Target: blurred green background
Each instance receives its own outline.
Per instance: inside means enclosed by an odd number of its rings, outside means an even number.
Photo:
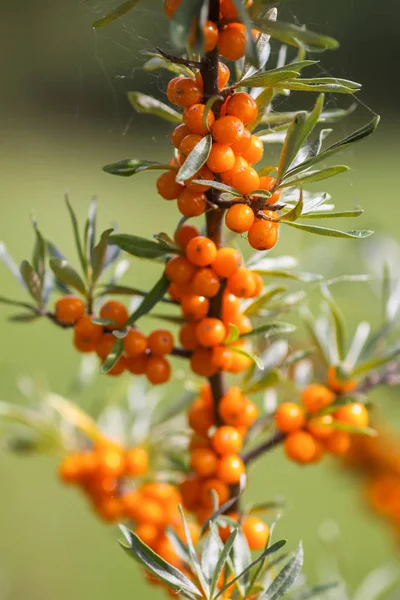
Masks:
[[[155,176],[146,173],[129,180],[110,177],[101,171],[101,165],[127,157],[168,158],[170,127],[132,114],[125,97],[126,90],[147,90],[162,98],[165,75],[142,73],[140,51],[166,44],[166,23],[159,0],[144,0],[136,11],[111,27],[94,33],[90,23],[113,7],[115,1],[3,0],[0,7],[1,64],[3,75],[0,117],[2,140],[0,151],[2,203],[0,236],[17,261],[28,256],[34,239],[28,217],[34,213],[42,230],[70,256],[74,252],[62,196],[67,190],[80,218],[84,218],[91,195],[98,194],[101,227],[119,222],[123,231],[148,235],[161,230],[171,232],[177,219],[176,209],[154,195]],[[0,600],[62,600],[95,598],[99,600],[143,594],[149,597],[159,593],[143,586],[135,565],[126,558],[117,545],[117,529],[100,524],[76,492],[62,487],[55,478],[56,461],[49,459],[18,458],[0,452]],[[399,241],[397,183],[399,125],[396,99],[399,83],[389,75],[396,68],[397,28],[400,7],[394,0],[379,4],[369,0],[325,2],[295,0],[284,9],[286,17],[338,37],[342,45],[337,53],[321,56],[323,69],[338,76],[362,81],[366,85],[359,99],[383,117],[378,133],[340,158],[339,163],[347,160],[353,169],[327,187],[340,209],[360,204],[367,210],[357,225],[377,230],[378,238],[391,237]],[[366,511],[356,482],[330,461],[309,469],[301,469],[284,460],[279,449],[258,464],[251,476],[251,496],[263,499],[283,494],[287,499],[287,512],[279,527],[279,535],[288,537],[292,548],[303,538],[306,550],[306,572],[315,578],[324,554],[317,532],[323,526],[330,531],[336,522],[342,534],[334,549],[347,580],[353,588],[371,568],[389,560],[399,550],[397,537]],[[67,393],[79,360],[71,346],[70,335],[43,321],[27,327],[1,320],[0,399],[11,401],[17,397],[15,382],[21,372],[45,378],[54,391]],[[282,232],[279,248],[273,254],[295,253],[303,270],[319,270],[325,274],[364,272],[380,251],[370,244],[306,236],[290,228]],[[376,321],[380,309],[377,298],[378,279],[371,284],[351,284],[334,289],[350,320],[368,317]],[[138,261],[132,265],[126,280],[149,287],[158,269]],[[383,390],[374,397],[394,424],[400,422],[395,396]],[[6,269],[0,265],[1,294],[23,298],[22,292]],[[337,126],[343,135],[371,116],[362,105],[353,117]],[[348,106],[350,98],[331,98],[330,106]],[[310,98],[303,95],[296,106],[310,106]],[[276,151],[267,148],[266,161],[270,164]]]

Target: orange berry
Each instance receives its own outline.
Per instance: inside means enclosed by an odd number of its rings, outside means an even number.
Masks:
[[[343,455],[347,453],[351,446],[351,438],[348,432],[336,430],[324,441],[325,448],[330,452],[335,455]]]
[[[189,453],[198,448],[210,448],[210,444],[208,438],[198,435],[196,435],[191,437],[188,447]],[[207,406],[207,407],[203,404],[198,404],[196,410],[198,411],[200,407],[210,409],[213,407]],[[214,421],[214,414],[212,411],[212,421]],[[206,435],[209,428],[207,428]],[[198,401],[202,401],[199,398]],[[197,405],[197,402],[193,403]]]
[[[92,322],[93,315],[84,315],[75,323],[74,331],[76,339],[80,341],[89,345],[92,344],[93,346],[92,351],[95,345],[100,339],[103,333],[103,327]]]
[[[129,315],[128,311],[124,304],[118,301],[114,300],[110,300],[103,305],[100,310],[100,318],[112,320],[115,324],[106,327],[106,329],[115,329],[115,327],[122,328],[126,325]]]
[[[163,329],[159,329],[154,331],[149,335],[148,340],[148,348],[153,356],[163,356],[170,353],[173,348],[174,340],[172,334],[167,330]]]
[[[113,376],[117,377],[121,375],[125,372],[126,368],[126,360],[124,356],[121,356],[114,365],[109,371],[106,372],[107,376]]]
[[[295,403],[291,402],[285,402],[278,407],[275,413],[274,418],[276,427],[281,431],[285,433],[293,432],[303,428],[306,422],[305,413],[302,407]]]
[[[189,107],[200,102],[202,96],[202,92],[195,81],[188,77],[176,77],[169,82],[167,89],[167,95],[170,102],[177,105],[185,107]]]
[[[173,169],[162,174],[157,180],[156,184],[157,190],[161,197],[167,200],[176,200],[180,194],[184,190],[184,186],[180,183],[176,182],[176,178],[177,172]]]
[[[84,315],[85,309],[85,304],[81,298],[71,295],[66,295],[56,301],[55,308],[55,314],[56,320],[60,323],[67,325],[73,325]]]
[[[253,516],[249,516],[244,518],[242,524],[242,530],[245,537],[251,550],[260,550],[264,549],[268,541],[270,532],[269,528],[265,522],[258,518]]]
[[[242,122],[236,117],[228,115],[220,118],[215,122],[212,128],[212,134],[215,141],[221,144],[231,145],[230,146],[240,139],[243,134],[244,130],[244,126]]]
[[[209,190],[211,186],[207,184],[198,183],[194,183],[193,180],[197,180],[212,181],[214,180],[214,175],[211,171],[207,166],[203,166],[194,176],[185,182],[188,188],[192,192],[201,193]]]
[[[226,543],[232,531],[232,526],[228,524],[224,525],[226,526],[220,526],[219,529],[219,534],[223,542]],[[230,518],[232,520],[238,522],[240,517],[239,513],[228,513],[226,516]],[[221,588],[224,582],[224,577],[223,579],[222,577],[221,582],[222,583],[218,582],[218,587]]]
[[[213,475],[216,471],[218,464],[218,459],[215,453],[211,449],[203,448],[198,449],[194,450],[191,456],[190,463],[191,468],[195,471],[202,477],[209,477]]]
[[[206,22],[203,28],[204,48],[205,52],[209,52],[213,50],[216,46],[218,42],[218,38],[219,34],[217,25],[211,21],[206,21]]]
[[[170,379],[171,375],[171,368],[168,360],[161,356],[155,356],[149,358],[147,362],[146,369],[146,375],[148,379],[151,384],[156,385],[166,383]]]
[[[205,267],[198,270],[194,276],[192,282],[192,288],[194,293],[199,295],[208,298],[214,297],[218,292],[220,288],[220,281],[218,276],[213,269],[208,267]]]
[[[192,475],[179,484],[179,489],[182,496],[183,506],[188,510],[194,510],[199,503],[201,490],[201,486],[200,479],[196,476]]]
[[[256,119],[258,115],[258,109],[256,101],[248,94],[244,92],[238,92],[233,95],[229,100],[227,104],[227,114],[234,116],[238,118],[246,125],[250,123]]]
[[[219,414],[224,423],[234,426],[239,423],[240,420],[245,409],[246,401],[239,387],[231,387],[221,400],[218,408]]]
[[[123,507],[124,514],[133,520],[136,520],[136,516],[138,512],[140,506],[143,502],[142,495],[137,491],[132,491],[124,494],[121,499]]]
[[[250,146],[252,142],[252,135],[250,131],[246,129],[244,129],[241,135],[235,142],[231,147],[237,157],[243,155]]]
[[[140,523],[147,523],[159,527],[165,524],[165,514],[164,509],[162,504],[150,498],[147,498],[136,506],[135,511],[134,520]]]
[[[341,423],[348,425],[352,427],[363,428],[367,427],[369,422],[369,418],[368,411],[364,405],[359,402],[343,405],[336,411],[335,415],[335,419]]]
[[[208,129],[204,126],[203,121],[203,117],[205,108],[204,104],[197,103],[184,111],[183,120],[184,122],[192,133],[200,135],[204,135],[208,134]],[[208,111],[207,120],[208,128],[211,129],[215,121],[215,116],[211,110]]]
[[[216,472],[218,479],[229,485],[237,484],[240,480],[240,476],[246,472],[245,466],[242,460],[238,455],[234,454],[228,454],[220,458]]]
[[[275,246],[278,238],[278,226],[274,222],[256,218],[248,233],[248,241],[251,247],[257,250],[269,250]]]
[[[59,466],[58,471],[58,475],[61,481],[68,484],[74,483],[78,482],[81,476],[81,460],[79,454],[70,454],[64,458]]]
[[[149,459],[148,452],[143,448],[132,448],[127,450],[125,454],[125,475],[136,477],[144,476],[148,471],[149,465]]]
[[[170,281],[174,283],[181,284],[186,284],[191,281],[196,270],[194,266],[183,256],[174,256],[167,264],[165,270],[165,274]]]
[[[230,77],[230,71],[227,65],[219,60],[218,67],[218,82],[219,88],[220,90],[224,88],[228,82]]]
[[[171,135],[171,141],[174,146],[174,147],[178,149],[184,138],[191,133],[188,127],[184,124],[180,124],[174,129]]]
[[[182,249],[186,249],[187,246],[190,240],[200,235],[199,231],[195,226],[187,224],[183,224],[176,232],[174,237],[175,241]]]
[[[354,390],[357,384],[355,380],[347,379],[339,379],[337,372],[337,366],[330,366],[327,373],[327,385],[331,390],[337,394],[341,394],[348,393]]]
[[[102,498],[95,503],[95,509],[98,515],[104,520],[111,523],[119,520],[122,515],[122,503],[120,499],[115,497],[108,498]]]
[[[243,334],[252,331],[252,324],[250,318],[243,314],[238,313],[240,314],[233,315],[229,320],[229,324],[230,323],[234,325],[238,328],[239,334]]]
[[[211,406],[203,405],[205,404],[197,399],[191,406],[188,412],[188,422],[190,426],[198,435],[206,437],[210,428],[214,425],[215,420],[214,409],[212,405]]]
[[[145,375],[149,358],[147,354],[143,354],[138,356],[128,357],[125,361],[125,366],[127,370],[131,373],[135,375]]]
[[[230,366],[230,373],[240,373],[250,368],[252,364],[252,359],[247,356],[240,353],[232,349],[232,362]]]
[[[206,236],[198,236],[189,241],[186,250],[186,258],[193,264],[200,267],[205,267],[211,264],[214,260],[217,254],[217,248],[214,242]]]
[[[256,287],[255,292],[255,297],[260,296],[264,288],[264,282],[262,277],[260,274],[253,271],[253,276],[255,283]]]
[[[196,323],[192,321],[183,324],[180,330],[179,334],[179,338],[181,345],[184,349],[192,351],[196,349],[199,345],[197,340],[195,331],[196,329]]]
[[[249,230],[253,224],[255,219],[253,210],[248,206],[244,204],[238,203],[231,206],[228,210],[225,217],[225,222],[227,227],[231,230],[237,233],[243,233]]]
[[[159,529],[154,525],[150,523],[142,523],[136,527],[135,530],[136,535],[141,539],[141,541],[154,550],[158,540],[160,536],[159,533]]]
[[[249,164],[253,164],[258,162],[262,159],[264,151],[264,147],[263,142],[255,135],[251,135],[251,142],[248,148],[243,152],[242,156],[247,160]]]
[[[240,298],[252,298],[256,290],[256,283],[252,273],[248,268],[240,267],[232,276],[227,279],[227,288],[229,292]]]
[[[180,153],[184,155],[185,156],[189,155],[192,151],[203,138],[203,136],[196,134],[191,133],[185,137],[181,143],[180,147],[179,148]]]
[[[203,319],[208,313],[210,304],[208,299],[205,296],[189,295],[183,297],[181,303],[181,307],[184,317],[188,319],[197,321]]]
[[[180,194],[178,198],[178,208],[182,215],[189,217],[194,217],[199,216],[205,212],[207,206],[207,202],[205,194],[203,193],[196,192],[186,187]]]
[[[284,449],[287,457],[296,462],[305,464],[306,463],[312,462],[316,455],[318,450],[317,442],[310,433],[303,431],[296,431],[287,435],[284,441]]]
[[[332,415],[327,414],[320,416],[314,417],[308,421],[307,426],[308,431],[317,439],[325,439],[333,434],[335,430],[332,428],[333,419]]]
[[[231,318],[235,317],[239,314],[240,308],[240,300],[236,296],[226,290],[223,295],[222,309],[223,321],[228,323]]]
[[[84,452],[80,457],[80,475],[81,479],[88,479],[92,477],[96,472],[98,468],[98,457],[96,451]]]
[[[264,176],[260,177],[260,182],[259,189],[267,190],[268,191],[272,191],[276,183],[276,179],[270,176]],[[279,200],[280,196],[280,190],[277,190],[273,192],[271,197],[267,200],[268,204],[274,204]]]
[[[180,5],[182,1],[183,0],[165,0],[164,3],[164,10],[167,16],[167,17],[171,19],[174,15],[177,9]]]
[[[214,143],[211,148],[209,156],[207,160],[207,166],[215,173],[221,173],[225,171],[232,169],[235,163],[235,156],[231,147],[225,144]]]
[[[335,399],[335,396],[329,389],[322,385],[318,384],[312,384],[307,387],[303,392],[301,398],[302,403],[304,407],[308,412],[312,414],[318,412],[333,403]]]
[[[258,417],[259,413],[258,409],[254,402],[250,401],[251,400],[246,400],[244,408],[240,416],[237,420],[237,426],[242,427],[248,429],[254,424]],[[239,356],[241,355],[236,355]],[[248,357],[243,357],[246,358]]]
[[[214,491],[218,498],[218,505],[219,507],[229,500],[230,496],[230,491],[228,485],[216,478],[211,478],[206,481],[202,484],[201,493],[201,499],[202,505],[208,508],[213,508],[213,496],[211,492]]]
[[[103,447],[100,447],[97,453],[98,457],[98,469],[102,476],[117,478],[121,477],[124,473],[125,467],[125,457],[122,449],[116,446],[110,444]]]
[[[110,353],[116,341],[115,336],[111,333],[104,333],[99,340],[96,345],[95,350],[97,355],[100,359],[104,361]]]
[[[238,18],[238,14],[236,6],[233,1],[234,0],[221,0],[221,3],[220,8],[222,16],[227,19],[236,19]]]
[[[196,374],[202,377],[210,377],[216,373],[216,369],[212,362],[212,351],[207,348],[197,348],[193,353],[190,362],[191,370]]]
[[[259,178],[258,174],[256,170],[249,166],[248,168],[235,170],[232,175],[231,182],[232,180],[232,186],[242,194],[246,195],[257,189],[259,185]]]
[[[135,357],[145,353],[147,346],[147,337],[137,329],[130,329],[124,339],[124,350],[125,354],[129,357]]]
[[[211,362],[215,369],[220,372],[223,371],[229,371],[232,365],[233,359],[233,354],[231,349],[225,346],[214,346],[212,352]]]
[[[220,55],[221,55],[228,60],[236,61],[243,57],[246,51],[247,37],[247,31],[245,26],[240,23],[229,23],[220,32],[218,40],[218,47]]]
[[[222,455],[229,454],[237,454],[241,451],[243,444],[243,438],[236,428],[226,425],[218,428],[212,436],[211,441],[212,446],[217,453]]]
[[[182,298],[186,295],[192,294],[191,293],[191,287],[190,283],[185,284],[181,284],[171,283],[168,289],[168,292],[172,299],[176,300],[177,302],[181,302]]]
[[[242,263],[242,258],[239,252],[235,249],[226,247],[227,248],[221,248],[217,250],[216,255],[212,263],[212,267],[217,274],[221,277],[226,278],[232,276],[240,267]]]
[[[147,483],[141,486],[141,493],[147,498],[151,498],[157,501],[163,502],[168,501],[179,500],[179,493],[175,486],[169,483],[156,481],[154,482]]]
[[[205,347],[211,347],[219,345],[223,342],[226,336],[226,329],[222,321],[218,319],[209,317],[201,320],[198,324],[196,328],[196,336],[200,344]]]

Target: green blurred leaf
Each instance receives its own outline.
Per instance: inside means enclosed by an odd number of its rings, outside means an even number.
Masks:
[[[334,419],[330,425],[334,429],[346,432],[352,434],[363,435],[371,437],[377,437],[377,431],[369,427],[361,428],[350,425],[346,423],[341,422],[336,419]]]
[[[297,281],[301,281],[306,283],[313,282],[317,281],[322,279],[322,276],[318,274],[302,272],[293,272],[282,270],[273,270],[258,268],[253,268],[251,269],[263,276],[278,278],[291,279]]]
[[[205,0],[183,0],[177,9],[170,23],[170,37],[173,44],[179,48],[183,48],[187,46],[189,37],[191,33],[194,19],[198,17],[205,2]]]
[[[249,332],[240,335],[240,339],[242,339],[257,335],[264,334],[269,336],[272,335],[279,335],[284,334],[291,333],[296,330],[295,326],[291,324],[282,322],[271,322],[273,323],[268,323],[255,328]]]
[[[41,281],[39,276],[28,261],[24,260],[21,264],[20,268],[20,272],[28,290],[32,296],[40,307],[42,303],[42,286]]]
[[[280,373],[278,369],[273,369],[268,371],[255,381],[249,382],[244,389],[244,392],[247,394],[257,393],[266,389],[276,386],[281,380]]]
[[[257,63],[259,69],[263,68],[267,62],[269,58],[271,49],[269,44],[270,36],[267,34],[259,33],[255,40],[255,50],[258,58]],[[242,75],[242,79],[249,77],[257,72],[257,68],[251,64],[247,59],[243,66]]]
[[[284,183],[280,184],[280,188],[288,187],[307,184],[318,181],[324,180],[331,177],[349,170],[349,167],[344,165],[337,165],[335,166],[327,167],[323,169],[315,171],[307,171],[304,175],[300,175],[284,180]]]
[[[334,582],[331,583],[321,584],[313,586],[308,586],[307,588],[300,590],[296,592],[290,596],[290,600],[308,600],[315,597],[319,597],[316,599],[319,600],[320,599],[320,595],[338,586],[338,583]]]
[[[150,312],[153,307],[163,298],[169,287],[169,282],[164,273],[162,276],[154,286],[147,294],[143,299],[141,303],[134,313],[130,317],[127,324],[132,326],[140,317]]]
[[[162,245],[166,248],[174,251],[174,253],[178,254],[182,254],[182,251],[176,243],[168,234],[164,232],[159,232],[161,233],[153,234],[154,239],[156,239],[158,243]]]
[[[284,214],[280,220],[283,219],[287,222],[293,222],[300,218],[303,211],[304,204],[303,201],[303,193],[302,189],[300,189],[299,198],[298,202],[296,204],[293,208],[293,209],[288,212]]]
[[[36,312],[36,308],[35,306],[28,303],[11,299],[8,298],[3,296],[0,296],[0,303],[2,304],[19,307],[25,308],[32,311]]]
[[[13,259],[9,253],[4,243],[0,241],[0,259],[3,263],[9,270],[14,277],[18,282],[21,285],[26,289],[25,283],[22,277],[18,266]]]
[[[292,354],[283,362],[282,367],[283,368],[290,366],[307,358],[315,353],[315,349],[313,348],[307,348],[309,349],[301,350],[297,351]]]
[[[167,58],[158,53],[146,51],[143,51],[143,54],[150,57],[148,61],[143,65],[143,69],[151,72],[152,71],[160,69],[165,69],[178,75],[194,78],[195,76],[192,70],[185,65],[181,65],[174,63]]]
[[[93,22],[92,26],[95,30],[107,26],[126,14],[131,10],[138,4],[140,0],[127,0],[120,5],[105,16]]]
[[[195,147],[187,157],[184,163],[180,168],[176,177],[176,182],[183,182],[193,177],[207,161],[212,145],[212,135],[206,135]]]
[[[94,247],[93,252],[91,264],[92,268],[92,282],[95,283],[100,276],[103,270],[107,254],[109,238],[113,230],[114,229],[108,229],[102,233],[99,243]]]
[[[128,92],[128,99],[131,105],[138,113],[154,115],[173,123],[182,123],[182,115],[172,108],[155,98],[140,92]]]
[[[294,70],[290,70],[289,64],[285,70],[277,69],[257,73],[236,83],[233,87],[251,87],[256,88],[275,87],[275,84],[282,81],[289,81],[298,77],[299,73]]]
[[[247,357],[253,361],[260,370],[264,368],[263,364],[258,356],[253,354],[252,353],[245,350],[236,346],[229,346],[230,350],[232,351]]]
[[[262,600],[278,600],[284,596],[292,587],[300,573],[302,569],[304,556],[302,544],[300,544],[293,558],[285,565],[276,578],[275,578],[266,591],[261,597]]]
[[[312,212],[301,215],[301,218],[323,219],[330,218],[353,218],[361,216],[365,211],[362,209],[355,209],[350,211],[328,212]]]
[[[321,292],[324,299],[327,303],[331,314],[334,327],[336,344],[339,359],[341,362],[344,358],[345,350],[345,324],[343,316],[332,295],[328,287],[324,285],[321,285]]]
[[[126,177],[134,175],[143,171],[154,170],[174,170],[174,168],[170,165],[160,163],[152,161],[147,161],[136,159],[128,159],[117,162],[103,166],[104,171],[111,174]]]
[[[400,346],[396,346],[396,347],[388,351],[381,356],[364,362],[358,365],[353,371],[352,375],[356,376],[367,373],[370,371],[374,370],[383,365],[391,361],[395,358],[400,355]]]
[[[278,81],[273,85],[277,89],[285,89],[294,91],[317,92],[353,94],[361,89],[361,85],[347,80],[342,80],[334,78],[301,78],[284,81]]]
[[[240,336],[238,327],[235,325],[231,323],[229,323],[229,330],[227,335],[224,341],[224,345],[228,345],[238,340]]]
[[[286,44],[301,48],[311,52],[323,51],[329,49],[336,49],[339,45],[336,40],[328,36],[316,33],[301,27],[288,23],[268,19],[256,22],[256,28],[270,35],[274,38]]]
[[[65,259],[52,258],[50,261],[50,266],[53,272],[57,279],[80,292],[81,294],[86,295],[86,290],[85,285],[79,274],[73,269]]]
[[[32,266],[39,276],[41,283],[42,288],[44,284],[45,272],[45,266],[46,252],[47,246],[45,241],[41,233],[38,228],[38,225],[35,219],[32,219],[34,229],[36,238],[34,248],[32,259]]]
[[[230,534],[222,550],[219,554],[218,559],[211,565],[213,569],[211,582],[210,589],[210,597],[213,598],[219,579],[224,568],[226,564],[233,545],[235,540],[238,533],[238,528],[234,528]],[[212,527],[209,535],[215,538],[215,534]]]
[[[78,221],[74,210],[69,200],[68,194],[65,194],[65,200],[70,217],[71,222],[74,235],[75,244],[78,256],[83,272],[87,274],[87,261],[84,252],[80,235]]]
[[[109,236],[109,244],[116,245],[124,251],[139,258],[152,259],[160,259],[172,254],[177,254],[178,252],[158,242],[137,236],[128,234],[115,234]]]
[[[112,370],[112,369],[116,364],[122,355],[124,350],[124,344],[123,339],[116,339],[114,344],[110,352],[107,357],[104,361],[101,366],[100,371],[103,374],[107,373]]]
[[[274,297],[283,293],[288,290],[287,286],[281,286],[272,286],[264,291],[261,296],[253,300],[249,301],[244,310],[244,314],[249,317],[257,315],[260,309]]]
[[[178,506],[181,517],[185,535],[186,543],[188,551],[190,558],[190,563],[200,585],[204,593],[205,598],[210,598],[210,587],[208,582],[205,577],[198,559],[193,543],[191,536],[189,527],[184,513],[182,508],[180,505]]]
[[[298,229],[319,235],[334,237],[339,238],[363,239],[373,234],[373,231],[369,230],[360,230],[342,231],[315,225],[310,225],[302,223],[294,222],[289,222],[283,219],[279,223],[285,224]]]
[[[209,186],[222,192],[228,193],[235,197],[242,197],[242,194],[237,190],[232,187],[217,181],[211,180],[198,180],[194,179],[193,183],[205,184],[203,185]]]

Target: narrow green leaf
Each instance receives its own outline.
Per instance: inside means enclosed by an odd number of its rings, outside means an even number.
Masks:
[[[143,299],[141,303],[134,313],[130,317],[127,324],[132,326],[139,318],[146,314],[150,312],[155,305],[162,299],[167,291],[169,286],[169,282],[164,273],[159,280]]]
[[[260,392],[272,387],[275,387],[281,380],[280,371],[277,369],[269,370],[257,380],[253,382],[247,384],[244,390],[246,394],[251,394]]]
[[[176,243],[168,234],[164,232],[159,232],[161,233],[153,234],[154,239],[156,239],[158,243],[173,251],[176,253],[182,254],[182,251]]]
[[[183,182],[195,175],[207,161],[212,145],[212,135],[206,135],[195,147],[187,157],[185,161],[179,170],[176,179],[177,182]]]
[[[311,79],[301,78],[284,81],[277,81],[274,87],[278,89],[297,91],[312,92],[340,93],[347,94],[353,94],[361,89],[361,85],[345,80],[341,84],[340,80],[333,78],[315,78]]]
[[[205,540],[201,554],[201,568],[206,580],[210,587],[209,595],[211,599],[213,595],[212,583],[215,572],[216,566],[219,560],[222,550],[222,543],[213,526],[211,527],[208,535]]]
[[[18,266],[13,259],[9,253],[4,243],[0,241],[0,259],[3,263],[9,270],[14,277],[20,285],[26,288],[25,283],[22,277]]]
[[[68,194],[65,195],[65,200],[70,217],[71,222],[74,235],[75,243],[76,248],[81,267],[84,273],[88,272],[87,271],[87,261],[84,253],[81,239],[79,229],[77,218],[74,210],[69,200]]]
[[[234,528],[231,533],[222,550],[217,561],[214,564],[214,571],[212,577],[210,588],[210,597],[213,598],[219,579],[228,559],[230,553],[235,540],[238,533],[238,528]],[[212,536],[212,530],[210,534]]]
[[[124,251],[139,258],[152,259],[160,259],[172,254],[177,254],[177,252],[163,244],[138,236],[127,234],[115,234],[109,236],[109,244],[116,245]]]
[[[322,51],[329,49],[336,49],[339,45],[336,40],[328,36],[316,33],[299,26],[288,23],[268,19],[256,22],[256,27],[262,31],[269,34],[274,38],[284,43],[313,52]]]
[[[21,264],[20,268],[20,272],[23,279],[29,292],[36,302],[40,305],[42,304],[42,285],[39,276],[28,261],[24,260]]]
[[[128,92],[128,99],[131,105],[138,113],[154,115],[173,123],[182,123],[182,115],[170,107],[159,100],[148,95],[138,92]]]
[[[258,268],[253,268],[253,270],[263,276],[266,276],[278,278],[291,279],[296,281],[300,281],[308,283],[317,281],[322,279],[322,276],[318,274],[302,272],[293,272],[282,270],[273,270]]]
[[[269,191],[268,190],[256,189],[249,194],[247,195],[253,198],[263,198],[267,199],[271,197],[272,195],[273,194]]]
[[[232,187],[217,181],[211,180],[193,180],[193,183],[196,183],[203,184],[218,190],[222,192],[228,193],[235,197],[242,197],[242,194],[237,190]]]
[[[361,239],[368,237],[374,233],[373,231],[369,230],[360,230],[342,231],[324,227],[295,222],[288,222],[283,219],[279,221],[281,224],[285,224],[295,228],[315,234],[320,235],[334,237],[338,238]]]
[[[395,358],[400,355],[400,346],[398,346],[385,353],[381,356],[377,358],[366,361],[358,365],[353,371],[352,375],[356,376],[367,373],[370,371],[374,370],[383,365],[391,361]]]
[[[332,218],[353,218],[358,217],[365,213],[363,209],[355,209],[349,211],[327,212],[312,212],[301,215],[301,218],[321,219]]]
[[[35,306],[28,303],[11,299],[8,298],[3,296],[0,296],[0,303],[2,304],[19,307],[25,308],[32,311],[36,311],[36,307]]]
[[[123,339],[116,339],[111,351],[107,357],[104,361],[101,366],[100,372],[103,374],[108,373],[116,364],[122,355],[124,350],[124,344]]]
[[[285,221],[286,222],[293,222],[300,218],[303,211],[304,204],[303,199],[303,192],[301,188],[300,190],[299,199],[293,209],[283,215],[282,217]]]
[[[193,19],[198,18],[205,0],[183,0],[177,9],[170,23],[170,37],[172,42],[176,47],[181,48],[186,47],[190,35],[192,31]]]
[[[348,171],[350,167],[343,165],[336,165],[319,170],[315,171],[307,171],[304,175],[300,175],[293,177],[289,179],[285,179],[281,185],[280,183],[280,188],[290,187],[294,186],[307,184],[327,179],[341,173]]]
[[[92,26],[95,30],[107,26],[126,14],[131,10],[138,4],[140,0],[127,0],[120,5],[105,16],[93,22]]]
[[[275,87],[275,84],[282,81],[289,81],[298,77],[299,77],[299,73],[294,70],[290,70],[289,64],[285,70],[276,69],[276,70],[265,71],[257,73],[234,84],[234,87],[251,87],[256,88]]]
[[[231,323],[229,323],[229,331],[224,341],[224,345],[228,345],[238,340],[240,336],[238,327],[235,325]]]
[[[363,435],[371,437],[377,437],[377,431],[369,427],[361,428],[350,425],[346,423],[341,422],[335,419],[334,419],[330,426],[335,429],[349,433],[359,435]]]
[[[245,356],[249,358],[255,363],[257,367],[261,370],[264,368],[263,364],[258,356],[251,353],[235,346],[230,346],[231,351],[232,351]]]
[[[36,313],[37,314],[31,312],[27,313],[21,313],[12,315],[8,317],[7,316],[7,320],[12,322],[27,323],[36,320],[41,317],[41,315]]]
[[[39,231],[37,223],[35,219],[32,219],[34,229],[36,238],[34,248],[32,259],[32,266],[39,276],[41,283],[42,288],[44,284],[45,272],[45,263],[47,246],[45,241],[40,231]]]
[[[283,293],[288,290],[287,286],[281,286],[273,286],[263,292],[261,296],[249,302],[244,311],[244,314],[249,317],[257,315],[260,310],[274,297]]]
[[[147,161],[136,159],[128,159],[117,162],[103,166],[104,171],[111,174],[126,177],[134,175],[143,171],[160,170],[174,170],[173,166],[151,161]]]
[[[188,77],[195,78],[193,71],[185,65],[181,65],[174,63],[164,56],[158,53],[146,51],[144,51],[141,53],[151,58],[143,64],[143,69],[151,72],[160,69],[165,69],[176,74]]]
[[[210,587],[204,575],[195,550],[191,536],[189,528],[185,515],[181,506],[178,506],[182,521],[189,555],[193,571],[196,574],[197,578],[206,598],[210,598]]]
[[[240,339],[246,338],[257,335],[264,334],[269,336],[272,335],[279,335],[284,334],[291,333],[296,330],[296,327],[292,324],[280,322],[275,322],[271,323],[268,323],[255,328],[249,332],[240,335]]]
[[[321,584],[313,586],[310,586],[304,589],[300,590],[296,592],[290,596],[290,600],[308,600],[315,597],[318,597],[318,600],[320,599],[320,595],[338,586],[339,583],[333,582],[331,583]]]
[[[303,360],[307,358],[315,353],[315,348],[307,348],[309,349],[301,350],[297,351],[292,354],[283,362],[282,367],[283,368],[285,368]]]
[[[271,48],[269,42],[270,36],[261,32],[257,34],[255,41],[255,50],[258,58],[257,63],[259,69],[263,69],[267,62],[270,56]],[[242,75],[242,79],[249,77],[257,72],[257,68],[251,64],[247,59],[243,66]]]
[[[96,197],[93,197],[90,202],[88,212],[88,216],[85,224],[84,237],[84,252],[87,259],[88,264],[90,264],[92,259],[93,251],[95,244],[96,237],[97,215],[97,201]]]
[[[266,591],[261,597],[261,600],[278,600],[290,590],[298,577],[302,569],[304,556],[302,544],[300,544],[293,558],[289,561],[270,585]]]
[[[92,261],[92,282],[95,283],[100,276],[103,270],[107,254],[109,238],[113,230],[114,229],[108,229],[102,233],[99,243],[95,246],[93,250]]]
[[[138,536],[126,527],[121,525],[120,528],[129,545],[120,544],[126,552],[136,560],[140,562],[145,568],[149,570],[165,583],[178,592],[192,600],[197,597],[202,597],[200,590],[182,573],[177,569],[168,563],[142,542]]]
[[[287,170],[297,154],[304,140],[304,136],[303,132],[307,119],[307,113],[304,111],[298,113],[293,120],[287,131],[283,147],[281,151],[278,168],[277,179],[279,182],[286,173]]]
[[[180,559],[186,564],[189,565],[190,561],[190,558],[187,547],[182,540],[178,535],[175,530],[170,527],[166,527],[165,532],[172,544],[175,552]]]
[[[53,272],[57,279],[69,286],[75,289],[84,295],[86,295],[86,290],[85,285],[79,274],[73,269],[65,259],[52,258],[50,261],[50,266]]]
[[[344,360],[345,348],[345,325],[343,316],[332,295],[328,287],[322,284],[321,289],[322,295],[329,307],[333,322],[335,333],[335,337],[338,355],[340,361]]]

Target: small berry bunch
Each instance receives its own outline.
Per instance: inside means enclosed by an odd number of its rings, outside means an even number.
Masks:
[[[125,329],[129,316],[127,309],[121,302],[114,300],[107,301],[100,309],[98,318],[108,323],[104,325],[98,324],[92,315],[86,314],[86,306],[83,300],[78,297],[69,295],[61,297],[55,304],[55,318],[62,326],[74,326],[74,346],[79,352],[88,353],[95,352],[103,364],[115,346],[116,338],[111,331]],[[154,385],[165,383],[171,378],[171,368],[166,356],[172,352],[174,344],[173,335],[166,329],[157,329],[147,336],[135,328],[128,327],[123,342],[124,352],[107,373],[112,376],[118,376],[127,371],[135,375],[146,375],[150,383]]]

